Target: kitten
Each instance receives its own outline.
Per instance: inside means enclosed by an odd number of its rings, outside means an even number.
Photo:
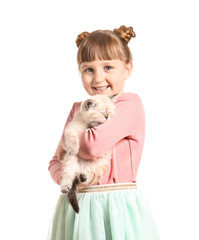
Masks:
[[[75,115],[73,119],[70,123],[66,128],[64,132],[65,141],[66,149],[66,153],[63,158],[62,163],[62,170],[61,193],[68,193],[68,198],[75,212],[79,213],[79,208],[76,194],[78,189],[78,184],[83,182],[85,185],[89,184],[89,177],[93,172],[95,175],[95,180],[91,183],[96,185],[107,170],[109,162],[111,158],[112,150],[108,151],[104,156],[95,160],[90,159],[90,160],[80,158],[77,154],[79,149],[79,137],[86,129],[95,127],[103,123],[113,116],[115,112],[115,107],[114,103],[116,95],[109,97],[107,95],[99,94],[81,103],[80,109]]]

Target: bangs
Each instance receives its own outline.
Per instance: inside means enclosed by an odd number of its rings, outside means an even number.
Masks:
[[[124,55],[125,49],[123,48],[123,44],[121,43],[115,35],[108,33],[107,35],[108,29],[106,33],[102,32],[94,32],[86,39],[85,40],[80,47],[77,55],[77,59],[78,65],[79,65],[84,62],[89,62],[97,60],[121,60],[125,62],[127,61],[127,60]]]

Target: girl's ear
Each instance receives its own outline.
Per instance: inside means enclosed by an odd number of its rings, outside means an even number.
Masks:
[[[127,63],[125,67],[126,68],[125,79],[125,80],[129,78],[131,75],[133,67],[132,61],[128,63]]]

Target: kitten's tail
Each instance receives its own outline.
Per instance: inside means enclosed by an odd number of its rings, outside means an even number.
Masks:
[[[68,193],[68,199],[71,205],[76,213],[79,213],[79,207],[77,197],[76,193],[77,195],[79,180],[78,178],[77,175],[73,181],[72,187],[71,188]]]

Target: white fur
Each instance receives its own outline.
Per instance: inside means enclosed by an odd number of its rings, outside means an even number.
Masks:
[[[96,123],[103,124],[107,120],[114,114],[115,110],[114,100],[105,95],[96,95],[91,98],[81,103],[80,109],[75,115],[73,119],[64,131],[65,143],[67,149],[62,161],[62,174],[61,191],[65,193],[69,191],[72,185],[73,181],[76,176],[79,178],[79,175],[83,173],[87,179],[83,184],[87,185],[90,178],[89,176],[94,173],[95,177],[94,181],[92,181],[92,184],[97,184],[100,179],[106,171],[108,167],[108,163],[111,158],[112,150],[108,151],[103,158],[99,158],[96,160],[86,160],[79,157],[77,155],[79,148],[79,136],[88,128],[99,125]]]

